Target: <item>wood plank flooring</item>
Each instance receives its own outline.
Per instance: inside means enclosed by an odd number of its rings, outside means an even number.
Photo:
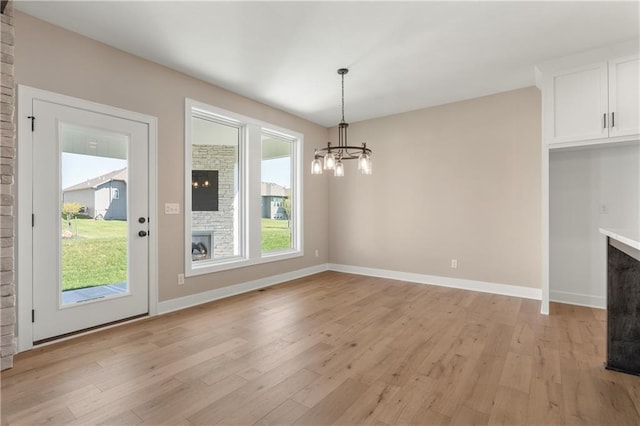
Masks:
[[[271,424],[430,424],[439,425],[548,424],[640,425],[640,378],[605,370],[605,311],[552,303],[550,316],[540,316],[537,301],[331,272],[326,272],[296,281],[99,332],[18,355],[13,369],[1,373],[2,424],[106,424],[123,425],[146,424]]]

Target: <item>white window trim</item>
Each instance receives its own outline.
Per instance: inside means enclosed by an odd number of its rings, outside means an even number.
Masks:
[[[185,276],[194,276],[288,259],[304,256],[302,231],[303,227],[302,197],[303,177],[302,168],[303,134],[230,111],[190,99],[185,97],[185,155],[184,159],[185,177],[184,188],[185,196],[184,200],[185,244],[184,248]],[[240,219],[239,237],[243,242],[240,255],[219,260],[201,261],[194,265],[191,258],[191,251],[186,249],[191,246],[192,235],[191,212],[191,172],[192,168],[191,129],[191,118],[194,110],[238,126],[244,131],[241,140],[239,164],[239,184],[243,191]],[[292,183],[291,194],[295,197],[291,207],[294,220],[292,235],[293,248],[262,253],[261,245],[261,137],[262,133],[270,133],[294,141]]]

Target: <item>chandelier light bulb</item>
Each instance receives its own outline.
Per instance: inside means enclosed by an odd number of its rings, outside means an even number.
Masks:
[[[345,176],[344,175],[344,166],[341,160],[339,159],[338,159],[335,165],[334,176],[339,177]]]
[[[323,172],[323,167],[321,161],[317,158],[315,158],[312,162],[311,170],[311,174],[318,175],[322,174]]]
[[[357,170],[361,171],[366,167],[369,156],[365,153],[364,152],[359,155],[358,160]]]
[[[360,171],[364,175],[371,175],[372,173],[372,164],[371,160],[369,156],[368,155]]]
[[[335,156],[332,152],[328,152],[324,157],[324,169],[327,170],[333,170],[336,164]]]

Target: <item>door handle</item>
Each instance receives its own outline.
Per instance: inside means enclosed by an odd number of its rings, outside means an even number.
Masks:
[[[138,220],[139,223],[141,224],[145,223],[146,219],[143,217],[139,217]]]
[[[144,237],[147,236],[147,232],[143,230],[142,230],[138,232],[138,234],[140,237]]]

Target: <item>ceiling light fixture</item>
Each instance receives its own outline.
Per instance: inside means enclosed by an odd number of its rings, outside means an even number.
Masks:
[[[344,115],[344,75],[350,71],[346,68],[341,68],[336,71],[341,76],[342,82],[342,118],[338,126],[338,146],[332,146],[331,142],[328,142],[326,147],[316,148],[314,154],[314,158],[311,165],[311,174],[323,174],[323,170],[334,170],[334,175],[339,177],[344,176],[344,167],[343,160],[358,160],[358,164],[357,168],[362,174],[367,175],[372,174],[371,150],[363,142],[362,146],[349,146],[347,142],[347,131],[349,124],[345,122]]]
[[[193,172],[192,173],[192,188],[197,190],[201,188],[206,189],[210,187],[211,185],[207,174],[205,173],[199,173],[195,171]]]

